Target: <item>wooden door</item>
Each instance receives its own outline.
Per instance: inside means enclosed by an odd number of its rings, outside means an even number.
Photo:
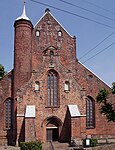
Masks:
[[[48,141],[52,141],[53,139],[53,129],[47,129],[46,132],[46,140]]]

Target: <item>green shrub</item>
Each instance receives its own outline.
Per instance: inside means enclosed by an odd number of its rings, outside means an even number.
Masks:
[[[98,144],[98,140],[97,139],[93,139],[92,137],[91,142],[91,146],[94,147]]]
[[[42,150],[42,142],[40,141],[33,141],[31,142],[21,142],[20,145],[21,150]]]

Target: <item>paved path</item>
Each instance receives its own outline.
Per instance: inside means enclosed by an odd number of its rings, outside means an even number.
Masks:
[[[68,145],[70,144],[66,143],[52,142],[54,149],[55,150],[73,150],[73,148]],[[51,150],[51,146],[50,142],[47,142],[43,144],[43,149],[41,150]],[[78,150],[77,148],[74,150]],[[80,150],[82,149],[78,149]]]
[[[8,146],[0,146],[0,150],[20,150],[20,147]]]

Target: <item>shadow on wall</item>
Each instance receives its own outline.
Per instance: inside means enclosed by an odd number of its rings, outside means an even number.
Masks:
[[[59,140],[61,142],[70,142],[71,140],[71,116],[70,115],[68,107],[67,109],[64,121],[60,135]]]
[[[12,131],[13,130],[9,129],[7,131],[7,145],[12,145]]]
[[[25,140],[25,119],[23,119],[23,120],[20,132],[18,140],[18,144],[20,147],[20,142],[24,142]]]

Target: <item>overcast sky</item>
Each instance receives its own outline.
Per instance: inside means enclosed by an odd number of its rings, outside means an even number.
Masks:
[[[34,26],[38,20],[43,16],[44,12],[47,7],[51,10],[51,12],[64,28],[73,36],[75,35],[77,39],[77,56],[78,60],[86,66],[90,70],[103,80],[106,83],[111,86],[111,85],[115,80],[115,23],[115,0],[59,0],[26,0],[26,11],[27,15],[32,22]],[[0,4],[0,63],[4,66],[6,71],[10,71],[13,67],[14,45],[14,27],[13,27],[15,19],[21,15],[23,7],[23,0],[2,0]],[[36,2],[40,2],[46,4],[45,6],[40,4]],[[50,6],[52,7],[48,6],[47,5],[52,5]]]

